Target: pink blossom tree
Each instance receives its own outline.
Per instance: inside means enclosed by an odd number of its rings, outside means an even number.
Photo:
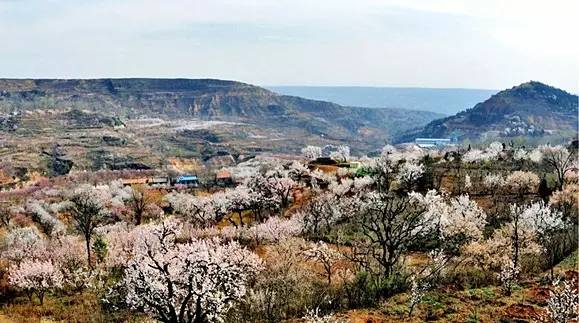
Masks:
[[[119,222],[114,224],[100,227],[97,229],[97,233],[103,238],[107,245],[107,253],[104,260],[104,266],[111,268],[125,268],[127,264],[133,257],[134,245],[142,229],[139,227],[131,229],[126,223]]]
[[[279,217],[271,217],[264,222],[256,225],[254,228],[258,241],[262,241],[278,243],[278,242],[289,238],[298,236],[302,231],[302,220],[300,216],[295,215],[290,219],[283,219]]]
[[[577,196],[579,196],[579,185],[575,184],[568,184],[562,190],[554,192],[549,199],[549,205],[561,211],[565,217],[566,217],[576,224],[579,219],[579,202]]]
[[[232,216],[228,217],[230,223],[235,226],[244,226],[243,216],[243,212],[251,208],[255,201],[256,196],[250,189],[245,186],[239,186],[234,189],[226,191],[225,194],[227,200],[228,206],[228,211],[232,213],[237,213],[239,219],[239,223],[235,221]]]
[[[519,171],[515,171],[507,176],[505,180],[506,185],[512,193],[516,194],[522,197],[526,194],[538,192],[537,191],[540,181],[538,176],[532,172]]]
[[[50,257],[53,263],[61,273],[62,279],[63,287],[69,288],[75,291],[81,291],[91,284],[92,275],[88,265],[84,256],[84,250],[82,238],[78,236],[66,235],[50,241],[48,248],[50,249]]]
[[[9,284],[23,290],[27,295],[31,301],[34,294],[38,297],[41,305],[43,304],[45,294],[48,292],[62,287],[63,283],[63,278],[58,268],[49,261],[25,260],[20,265],[16,265],[10,268],[9,279]]]

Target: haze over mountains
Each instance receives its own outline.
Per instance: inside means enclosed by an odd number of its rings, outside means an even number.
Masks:
[[[280,94],[298,96],[311,99],[328,101],[347,106],[384,107],[429,111],[449,115],[454,114],[472,107],[476,104],[487,99],[492,95],[498,92],[497,90],[477,89],[443,88],[392,87],[335,86],[266,86],[271,90]]]

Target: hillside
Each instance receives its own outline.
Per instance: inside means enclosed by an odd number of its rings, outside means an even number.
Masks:
[[[395,140],[399,142],[410,141],[417,137],[446,137],[455,136],[461,139],[483,139],[491,137],[507,138],[522,137],[529,138],[556,135],[566,137],[570,137],[577,133],[578,117],[578,97],[562,90],[544,84],[539,82],[531,81],[497,93],[487,100],[476,105],[472,108],[449,117],[433,121],[421,128],[406,133]]]
[[[423,125],[441,116],[435,113],[392,109],[381,109],[346,107],[332,103],[280,95],[259,87],[237,82],[208,79],[108,79],[84,80],[26,80],[0,79],[0,139],[4,144],[0,148],[0,156],[18,165],[24,164],[26,168],[36,168],[45,161],[39,158],[58,143],[64,157],[73,159],[78,168],[105,168],[157,166],[169,157],[195,158],[210,162],[215,155],[226,156],[252,155],[265,152],[276,153],[297,152],[306,144],[350,144],[358,151],[378,148],[391,138],[418,125]]]
[[[375,107],[379,108],[388,107],[412,110],[422,110],[451,115],[470,107],[477,103],[485,100],[497,92],[496,90],[476,89],[444,88],[389,87],[338,86],[267,86],[268,89],[281,94],[298,96],[311,99],[328,101],[347,106],[354,106]]]

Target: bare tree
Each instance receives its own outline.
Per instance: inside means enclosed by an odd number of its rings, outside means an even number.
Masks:
[[[0,204],[0,227],[8,227],[11,217],[11,213],[8,207],[4,206],[4,205],[1,201]]]
[[[571,152],[566,148],[562,146],[553,146],[547,145],[538,147],[542,154],[542,158],[544,163],[555,172],[558,182],[558,188],[560,191],[563,187],[565,176],[566,173],[576,168],[575,162],[577,157],[575,153]]]
[[[140,225],[147,209],[147,208],[151,202],[151,197],[147,192],[145,187],[141,186],[134,186],[131,191],[132,191],[131,197],[128,201],[128,206],[132,209],[133,213],[134,220],[136,225]]]
[[[386,193],[379,193],[377,194],[369,194],[358,215],[353,218],[357,221],[362,234],[367,238],[372,247],[371,250],[372,256],[381,266],[385,276],[391,275],[401,256],[407,249],[411,245],[431,229],[433,223],[427,219],[425,215],[426,211],[424,207],[412,202],[410,198],[405,196],[401,197]]]

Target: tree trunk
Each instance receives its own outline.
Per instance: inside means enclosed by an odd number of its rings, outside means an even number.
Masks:
[[[201,306],[201,301],[199,297],[198,296],[196,303],[195,312],[195,316],[193,322],[194,323],[204,323],[204,317]]]
[[[142,210],[137,210],[135,213],[135,223],[137,226],[141,224],[142,220],[142,212],[143,214]]]
[[[92,269],[91,255],[91,247],[90,242],[91,238],[90,235],[85,235],[86,246],[87,252],[87,258],[88,264],[90,269]]]

